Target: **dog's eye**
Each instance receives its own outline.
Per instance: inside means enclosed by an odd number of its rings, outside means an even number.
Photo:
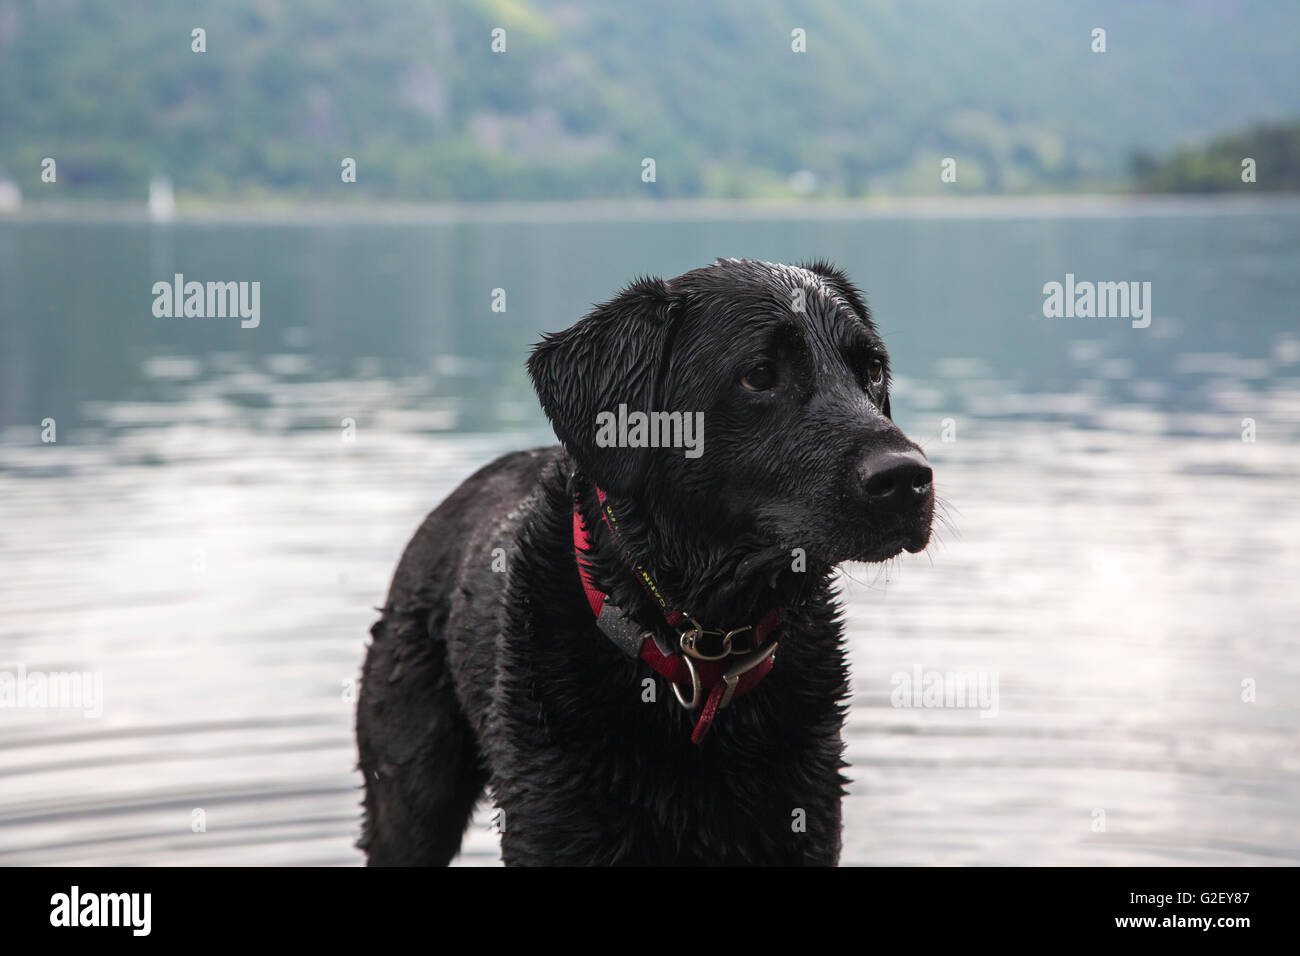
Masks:
[[[872,388],[878,387],[883,383],[884,377],[884,366],[882,360],[874,358],[869,361],[867,368],[867,384]]]
[[[777,383],[779,377],[775,365],[770,362],[762,362],[749,369],[742,378],[742,385],[747,389],[753,391],[764,391],[772,389]]]

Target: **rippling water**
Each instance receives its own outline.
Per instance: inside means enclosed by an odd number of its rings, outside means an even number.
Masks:
[[[86,671],[103,674],[102,715],[29,707],[0,707],[0,862],[98,864],[355,864],[359,798],[349,690],[398,554],[423,515],[472,470],[504,450],[549,441],[521,366],[539,330],[562,328],[638,272],[677,273],[722,253],[785,260],[832,256],[865,287],[901,374],[894,416],[931,454],[950,523],[927,553],[845,571],[853,678],[844,862],[897,864],[1259,864],[1300,862],[1300,508],[1300,216],[1295,209],[1197,210],[1189,215],[892,217],[864,220],[264,224],[0,223],[0,673]],[[152,318],[150,285],[179,271],[195,279],[262,281],[262,325]],[[1070,272],[1083,279],[1152,281],[1155,320],[1147,330],[1117,320],[1044,320],[1041,286]],[[917,669],[997,678],[996,715],[971,708],[893,707],[897,676]],[[461,863],[495,863],[499,852],[484,811],[470,830]],[[507,313],[490,311],[492,289],[507,289]],[[44,418],[55,419],[57,442],[40,441]]]

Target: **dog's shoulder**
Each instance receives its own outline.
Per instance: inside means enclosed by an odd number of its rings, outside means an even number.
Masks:
[[[387,604],[389,608],[418,608],[440,604],[448,595],[448,583],[457,577],[468,556],[481,544],[502,539],[501,547],[508,547],[507,527],[517,524],[518,517],[537,494],[544,474],[563,457],[559,445],[512,452],[501,456],[470,475],[427,516],[408,543],[395,572]],[[490,551],[481,557],[486,568],[491,560]]]

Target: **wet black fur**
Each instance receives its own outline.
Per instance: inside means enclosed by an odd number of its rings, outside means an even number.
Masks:
[[[800,269],[744,260],[723,260],[670,281],[642,279],[568,330],[545,338],[529,360],[529,373],[563,446],[512,453],[476,472],[424,521],[402,557],[365,663],[356,719],[366,814],[361,844],[371,864],[445,864],[455,855],[476,800],[485,793],[502,812],[502,855],[507,864],[835,864],[841,847],[842,740],[847,674],[830,574],[843,559],[879,560],[928,541],[930,512],[889,520],[863,507],[854,491],[859,461],[874,448],[915,448],[889,420],[888,385],[864,384],[864,364],[885,354],[860,295],[842,274],[822,262]],[[680,605],[711,626],[755,623],[774,605],[786,609],[775,667],[756,689],[721,713],[701,747],[689,741],[695,720],[647,665],[626,657],[598,631],[581,588],[573,556],[571,510],[576,496],[593,537],[596,582],[643,627],[668,634],[662,615],[629,572],[598,518],[594,484],[609,493],[629,546]],[[596,413],[623,403],[631,410],[704,411],[704,454],[687,460],[680,449],[597,448],[594,439]],[[782,387],[757,395],[738,383],[762,357],[782,370]],[[805,289],[806,312],[791,312],[791,291]],[[491,570],[496,548],[505,549],[506,572]],[[794,548],[806,553],[807,570],[792,570]],[[657,700],[644,701],[647,680]]]

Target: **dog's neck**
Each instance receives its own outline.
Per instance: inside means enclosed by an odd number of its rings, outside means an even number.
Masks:
[[[603,517],[596,486],[578,471],[570,478],[570,492],[591,538],[589,557],[595,581],[618,607],[647,627],[663,629],[664,610],[640,579],[636,566],[649,575],[659,590],[680,610],[706,626],[727,629],[756,624],[769,610],[796,608],[824,585],[833,568],[810,558],[800,562],[785,546],[762,540],[757,534],[741,532],[724,538],[710,533],[708,521],[693,522],[630,496],[606,496],[605,503],[617,519],[617,540]]]

